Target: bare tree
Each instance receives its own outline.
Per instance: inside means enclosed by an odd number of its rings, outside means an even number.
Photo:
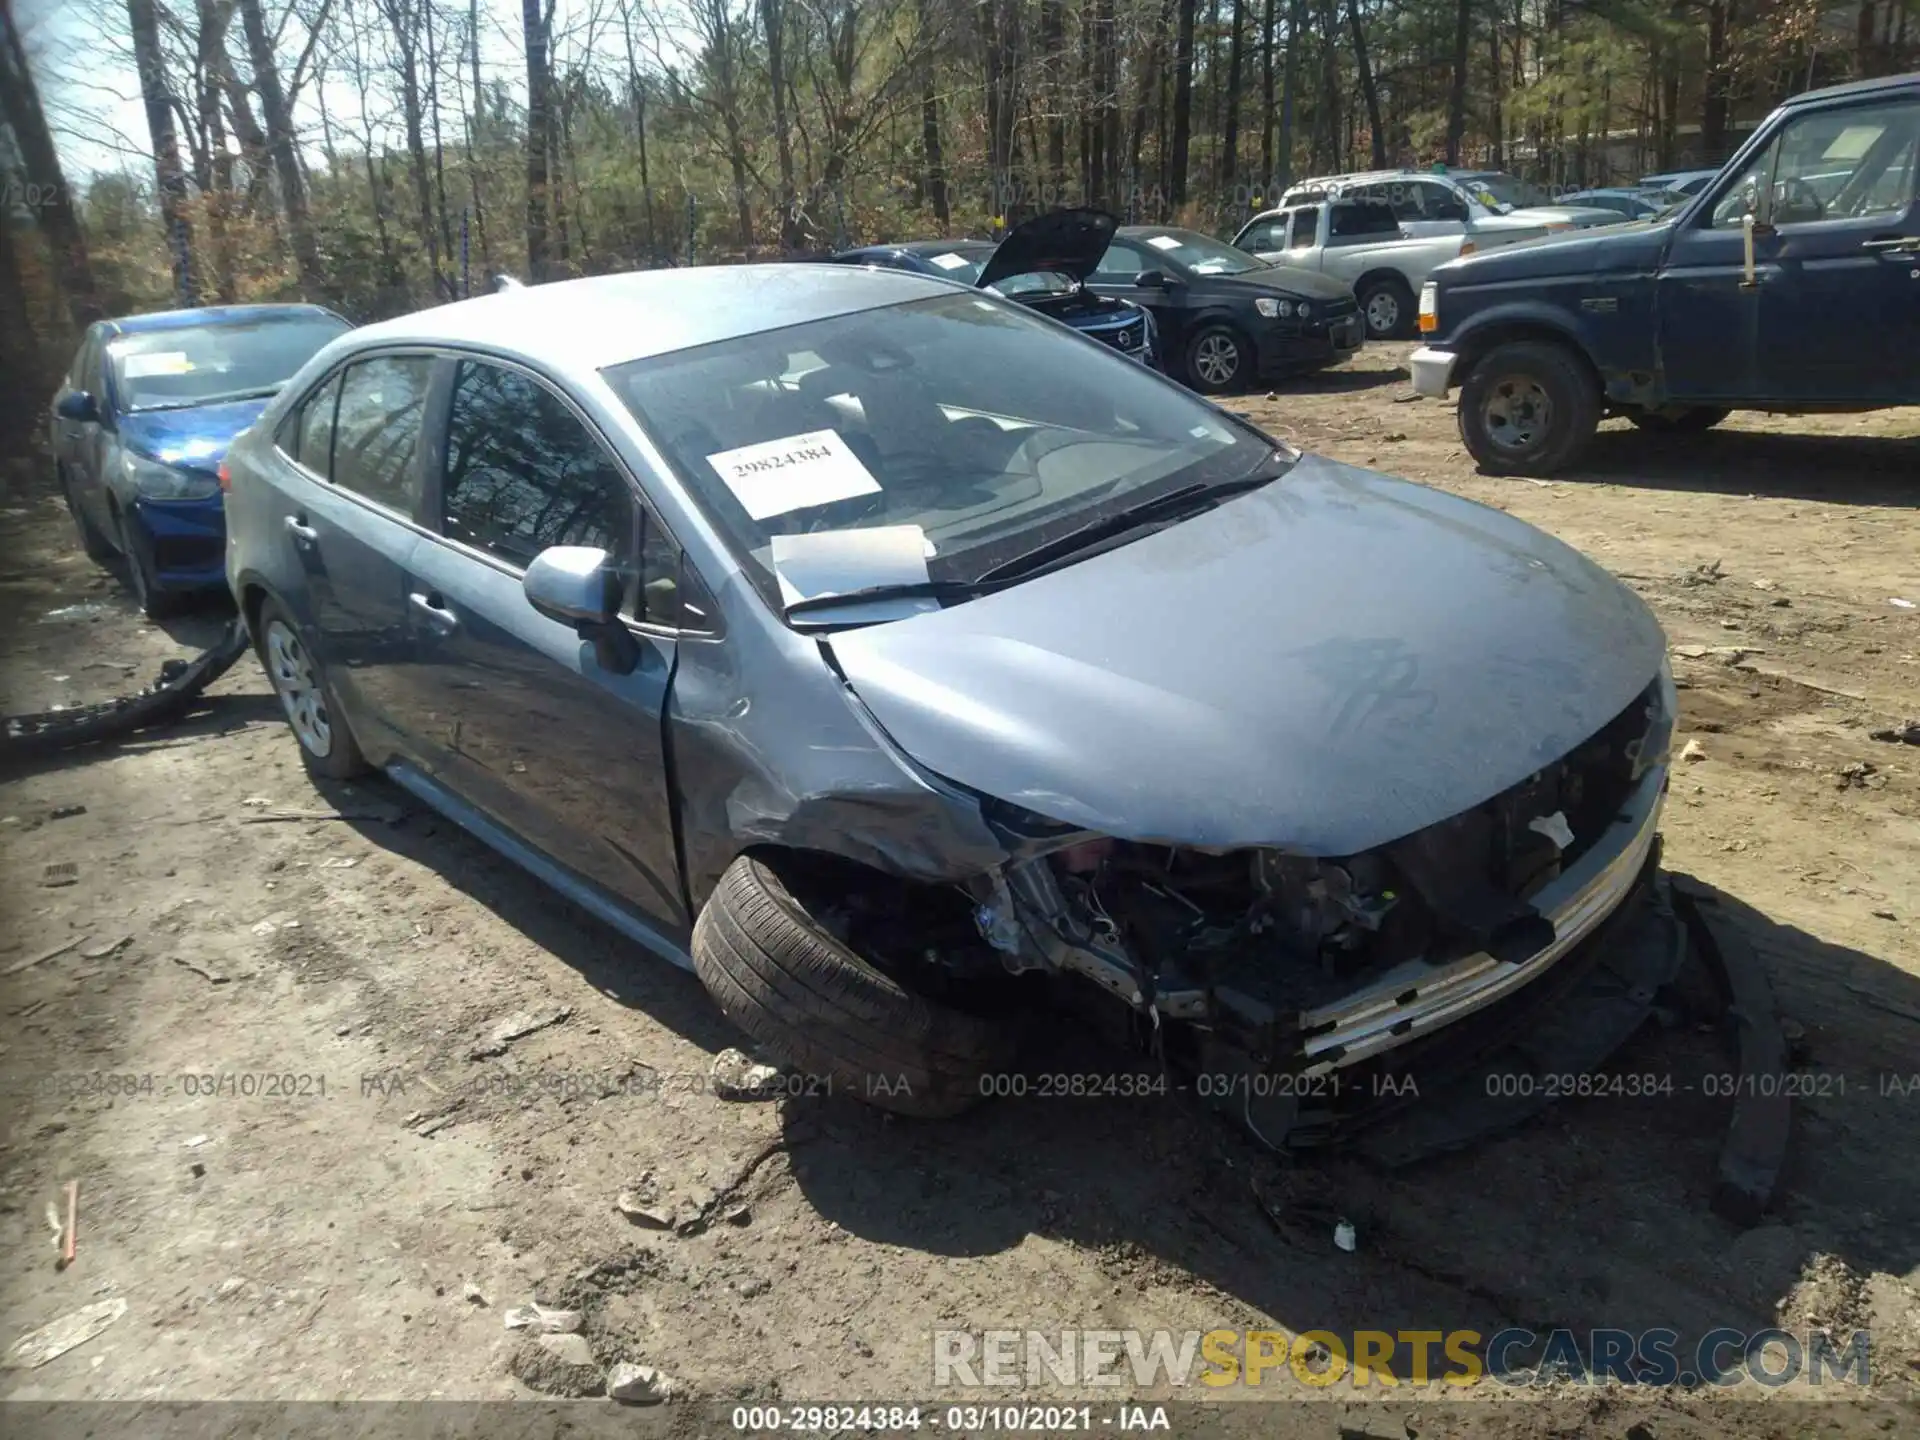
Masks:
[[[128,0],[129,24],[155,168],[162,218],[166,227],[176,295],[183,306],[194,302],[194,284],[192,272],[193,236],[187,213],[188,190],[175,124],[176,100],[169,86],[160,45],[158,14],[155,0]]]
[[[60,286],[73,324],[81,327],[100,316],[99,299],[87,246],[61,166],[14,14],[12,0],[0,0],[0,110],[18,150],[25,175],[37,201],[36,217],[52,249]],[[18,270],[9,257],[5,273],[17,277]],[[0,219],[0,232],[8,228]]]
[[[523,35],[525,44],[528,93],[528,116],[525,149],[526,171],[526,242],[528,279],[536,283],[548,277],[550,209],[548,162],[551,149],[551,132],[549,48],[552,30],[553,0],[522,0]]]

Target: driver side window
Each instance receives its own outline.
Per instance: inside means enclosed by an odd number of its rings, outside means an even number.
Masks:
[[[1775,226],[1844,218],[1853,219],[1904,213],[1914,201],[1916,146],[1920,144],[1920,103],[1906,99],[1875,105],[1815,113],[1791,120],[1715,204],[1712,223],[1717,228],[1738,228],[1747,212]]]
[[[1113,284],[1132,284],[1136,276],[1146,270],[1160,268],[1138,249],[1125,241],[1115,241],[1110,244],[1091,277],[1094,282]]]

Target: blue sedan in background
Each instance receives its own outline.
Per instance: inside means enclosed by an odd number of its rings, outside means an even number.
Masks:
[[[61,488],[88,556],[103,563],[123,558],[134,595],[149,616],[163,613],[185,594],[224,586],[225,529],[219,467],[232,440],[254,422],[281,385],[326,343],[352,327],[345,319],[319,306],[292,304],[197,308],[101,321],[90,327],[52,406],[51,437]]]

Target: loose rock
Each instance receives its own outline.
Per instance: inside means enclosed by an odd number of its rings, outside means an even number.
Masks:
[[[673,1229],[674,1217],[671,1211],[664,1207],[647,1203],[643,1197],[631,1190],[622,1190],[616,1200],[616,1207],[626,1218],[635,1223],[663,1230]]]
[[[777,1067],[754,1062],[738,1049],[728,1048],[715,1056],[710,1073],[710,1078],[716,1095],[727,1100],[759,1100],[773,1097],[773,1085],[780,1073]]]
[[[1701,761],[1707,758],[1706,752],[1697,739],[1689,739],[1682,748],[1678,758],[1683,762],[1692,763]]]
[[[622,1362],[611,1367],[606,1378],[606,1392],[614,1400],[636,1404],[659,1404],[678,1391],[678,1386],[674,1380],[653,1367]]]

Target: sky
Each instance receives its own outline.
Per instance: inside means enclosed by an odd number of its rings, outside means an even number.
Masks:
[[[15,10],[69,183],[82,184],[93,174],[129,168],[145,173],[151,169],[150,141],[133,63],[125,0],[15,0]],[[520,0],[480,0],[482,82],[503,79],[518,96],[525,92]],[[625,63],[617,0],[558,0],[555,22],[556,48],[563,56],[581,46],[591,16],[598,12],[602,28],[592,52],[604,63]],[[337,79],[326,85],[326,111],[335,126],[358,126],[359,109],[356,89]],[[317,148],[321,124],[315,87],[310,84],[299,100],[295,118],[305,144]],[[283,79],[294,63],[305,32],[292,25],[282,46]],[[245,74],[244,39],[236,16],[229,38],[229,51]],[[288,0],[262,0],[270,26],[283,14]],[[460,0],[442,0],[442,10],[465,9]],[[361,12],[371,17],[375,8],[363,3]],[[193,0],[175,0],[190,10]]]

